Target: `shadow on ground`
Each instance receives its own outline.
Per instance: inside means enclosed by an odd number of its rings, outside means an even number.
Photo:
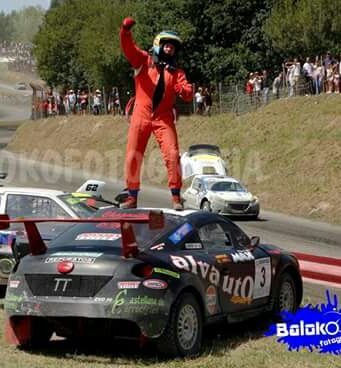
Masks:
[[[129,360],[129,364],[140,363],[147,364],[151,364],[159,362],[167,362],[168,359],[156,353],[155,345],[151,342],[141,346],[138,341],[124,340],[101,341],[97,339],[95,340],[56,340],[52,339],[44,348],[34,349],[29,350],[28,352],[35,355],[42,355],[58,358],[77,360],[77,356],[84,363],[93,363],[105,361],[112,364],[116,364],[122,359]],[[249,342],[263,337],[265,332],[269,329],[269,325],[274,322],[273,318],[267,316],[261,319],[253,319],[246,322],[230,325],[223,323],[206,327],[204,331],[204,337],[201,357],[212,355],[220,356],[231,350],[235,349],[239,346]]]

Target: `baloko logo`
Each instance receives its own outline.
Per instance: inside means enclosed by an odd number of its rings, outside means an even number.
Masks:
[[[240,277],[236,279],[232,276],[226,275],[222,277],[218,269],[214,266],[202,261],[196,261],[193,256],[186,256],[182,257],[178,256],[170,256],[171,260],[175,267],[180,270],[184,270],[192,273],[198,275],[212,284],[218,287],[221,287],[222,290],[228,294],[238,296],[245,298],[252,298],[254,286],[254,281],[251,276],[247,276],[244,278]]]

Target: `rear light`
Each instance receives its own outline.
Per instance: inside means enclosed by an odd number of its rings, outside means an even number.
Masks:
[[[135,266],[134,265],[132,272],[135,276],[143,278],[147,278],[151,277],[153,272],[153,268],[151,265],[147,264],[139,264]]]

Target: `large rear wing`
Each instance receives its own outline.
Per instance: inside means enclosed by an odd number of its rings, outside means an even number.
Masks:
[[[54,222],[57,223],[120,223],[121,234],[122,238],[122,256],[126,258],[135,257],[138,252],[138,248],[134,231],[131,224],[136,223],[148,223],[151,229],[161,229],[164,225],[164,219],[162,211],[151,211],[142,214],[126,213],[121,213],[118,211],[107,211],[103,214],[107,217],[85,218],[78,219],[70,218],[36,218],[10,219],[8,215],[0,215],[0,230],[4,230],[8,229],[11,223],[23,223],[27,234],[28,243],[30,254],[34,256],[46,253],[47,248],[36,225],[38,223]]]

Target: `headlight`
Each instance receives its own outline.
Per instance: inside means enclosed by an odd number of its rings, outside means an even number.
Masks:
[[[254,196],[252,200],[251,199],[251,204],[253,204],[253,205],[259,202],[258,197]]]

